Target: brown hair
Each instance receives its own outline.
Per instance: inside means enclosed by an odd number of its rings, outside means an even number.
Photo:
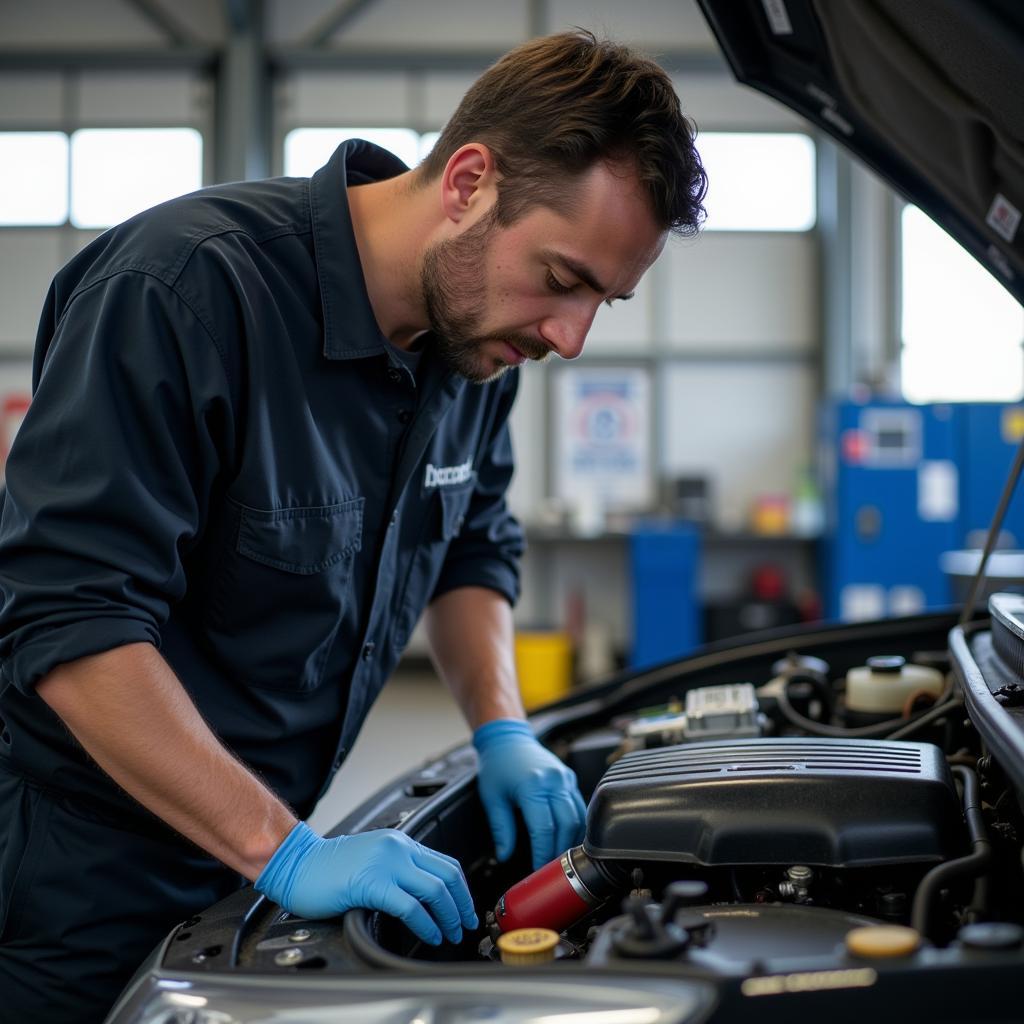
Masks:
[[[480,77],[468,91],[419,170],[420,182],[439,178],[452,154],[469,142],[482,142],[491,149],[500,178],[495,216],[499,224],[509,225],[535,204],[564,209],[572,193],[565,180],[582,174],[600,160],[624,161],[633,167],[648,195],[655,218],[661,226],[683,236],[695,233],[703,220],[707,178],[694,144],[696,125],[683,115],[669,76],[655,62],[626,47],[579,30],[534,39],[510,51]]]

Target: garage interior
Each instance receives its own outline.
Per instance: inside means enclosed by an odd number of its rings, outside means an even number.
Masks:
[[[698,238],[671,242],[629,303],[601,310],[580,359],[526,367],[512,421],[517,470],[508,501],[527,531],[517,651],[525,697],[533,706],[628,667],[650,664],[748,632],[819,619],[866,620],[942,607],[962,595],[944,553],[977,545],[1024,427],[1024,316],[999,285],[925,217],[798,116],[734,81],[694,0],[434,0],[33,0],[0,0],[0,450],[5,456],[30,398],[32,348],[43,298],[55,272],[103,230],[150,205],[208,184],[281,175],[309,175],[346,136],[376,140],[411,164],[422,157],[469,84],[502,53],[528,38],[580,26],[648,51],[671,72],[709,174],[708,223]],[[349,759],[310,822],[326,830],[391,775],[468,736],[468,730],[431,668],[418,632]],[[1024,542],[1024,517],[1013,508],[1003,546]]]

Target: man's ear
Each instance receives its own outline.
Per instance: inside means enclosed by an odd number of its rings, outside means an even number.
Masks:
[[[496,184],[497,174],[492,153],[487,145],[480,143],[469,143],[459,148],[449,159],[441,178],[441,194],[444,213],[452,222],[461,223],[468,216],[475,218],[491,206],[496,198]]]

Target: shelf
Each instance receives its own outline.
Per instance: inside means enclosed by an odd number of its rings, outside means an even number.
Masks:
[[[821,540],[820,535],[807,536],[793,534],[771,535],[742,532],[705,531],[701,535],[702,545],[710,547],[734,547],[777,544],[792,545],[808,545]],[[531,527],[527,525],[525,532],[528,543],[549,544],[567,543],[575,544],[620,543],[629,539],[631,530],[609,530],[596,534],[586,534],[562,528]]]

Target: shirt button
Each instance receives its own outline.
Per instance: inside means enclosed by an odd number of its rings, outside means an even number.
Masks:
[[[375,649],[375,645],[373,642],[369,642],[364,645],[361,654],[362,660],[369,661],[372,657]]]
[[[405,408],[399,410],[397,417],[400,423],[404,424],[408,424],[412,418],[412,410]]]
[[[399,514],[397,509],[392,512],[389,522],[389,526],[393,526],[397,523]]]
[[[401,382],[401,373],[396,367],[389,367],[386,373],[389,380],[395,383]]]

